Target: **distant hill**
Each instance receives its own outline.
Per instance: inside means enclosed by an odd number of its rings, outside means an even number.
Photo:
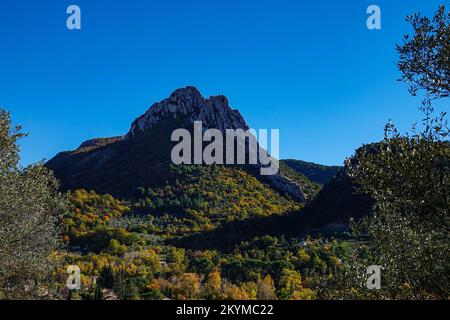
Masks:
[[[339,170],[344,167],[338,166],[327,166],[310,162],[306,162],[301,160],[289,159],[285,159],[287,160],[282,160],[283,163],[297,172],[302,174],[310,180],[320,184],[324,185],[331,181],[332,178],[337,174]]]

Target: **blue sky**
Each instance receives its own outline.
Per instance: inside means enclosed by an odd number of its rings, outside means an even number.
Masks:
[[[226,0],[161,0],[157,1],[43,0],[38,1],[2,0],[0,4],[0,105],[10,111],[16,124],[21,124],[30,135],[22,143],[22,164],[52,158],[57,152],[76,148],[82,141],[95,137],[115,136],[126,133],[132,121],[153,103],[167,96],[176,88],[194,84],[205,96],[225,94],[233,107],[239,109],[252,128],[280,128],[280,156],[328,164],[341,164],[359,145],[382,139],[384,123],[391,117],[403,131],[420,118],[417,108],[421,99],[411,97],[403,83],[397,81],[395,44],[401,42],[403,34],[412,31],[404,19],[407,14],[420,11],[430,16],[444,0],[348,0],[344,1],[320,0]],[[80,6],[82,13],[82,30],[70,31],[66,28],[66,9],[71,3]],[[366,29],[366,8],[372,4],[380,5],[382,12],[382,29],[373,31]]]

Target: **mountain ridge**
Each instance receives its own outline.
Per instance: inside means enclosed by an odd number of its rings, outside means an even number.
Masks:
[[[283,159],[282,161],[289,167],[295,171],[300,173],[306,176],[310,180],[320,184],[324,185],[330,182],[332,178],[336,176],[339,170],[345,168],[341,166],[331,166],[310,162],[294,159]]]
[[[47,167],[52,170],[60,181],[62,190],[88,189],[103,193],[109,193],[120,198],[133,196],[139,187],[152,187],[165,182],[171,162],[170,155],[174,144],[171,140],[171,134],[175,129],[182,128],[192,130],[193,121],[202,121],[203,129],[214,128],[223,131],[227,129],[248,129],[249,127],[237,109],[231,109],[227,98],[221,95],[204,98],[195,87],[189,86],[174,91],[169,97],[153,104],[146,112],[134,120],[128,133],[123,136],[104,138],[94,138],[81,143],[77,149],[60,153],[46,163]],[[300,202],[306,202],[309,197],[303,190],[297,179],[292,179],[279,171],[276,175],[263,177],[258,175],[253,169],[258,166],[244,166],[260,179],[269,184],[283,194],[287,194]]]

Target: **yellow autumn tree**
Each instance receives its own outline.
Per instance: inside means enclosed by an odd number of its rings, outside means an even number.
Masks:
[[[272,277],[268,274],[264,279],[259,281],[258,283],[257,292],[257,298],[260,300],[274,300],[278,297],[276,297],[274,283]]]
[[[205,293],[208,298],[213,299],[217,299],[220,295],[220,294],[222,283],[221,275],[219,271],[210,272],[205,283]]]
[[[179,282],[179,287],[180,293],[182,296],[182,298],[190,299],[194,299],[198,297],[199,295],[200,285],[200,281],[199,276],[195,273],[185,273],[180,277]]]

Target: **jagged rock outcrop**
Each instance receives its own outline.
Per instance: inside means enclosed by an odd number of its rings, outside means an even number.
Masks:
[[[134,121],[127,136],[128,137],[150,129],[157,124],[163,119],[171,119],[188,118],[193,125],[193,121],[203,121],[203,128],[215,128],[224,131],[227,129],[248,129],[248,126],[238,110],[233,110],[229,105],[227,98],[224,96],[213,96],[205,99],[195,87],[185,87],[187,88],[178,89],[171,94],[170,97],[152,105],[148,111]]]
[[[302,202],[306,202],[308,199],[300,184],[283,175],[280,169],[276,175],[269,175],[265,178],[272,184],[274,188],[282,192],[288,193],[290,195],[296,200]]]

